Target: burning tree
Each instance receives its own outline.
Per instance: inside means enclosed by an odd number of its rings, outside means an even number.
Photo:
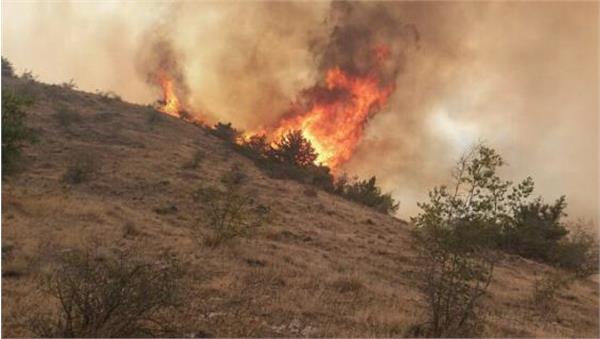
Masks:
[[[318,157],[318,155],[315,150],[310,141],[305,138],[300,130],[293,130],[284,135],[274,146],[271,150],[271,157],[274,159],[283,163],[300,167],[305,167],[310,165],[314,165],[315,161]]]

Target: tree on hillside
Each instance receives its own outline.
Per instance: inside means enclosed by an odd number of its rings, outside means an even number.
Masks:
[[[300,167],[305,167],[315,163],[317,156],[317,154],[310,141],[305,138],[300,130],[294,130],[289,132],[276,142],[270,154],[272,158],[283,163]]]
[[[435,187],[429,194],[429,201],[417,204],[423,211],[413,220],[420,249],[421,267],[421,290],[429,307],[429,316],[425,331],[427,335],[439,337],[476,335],[480,329],[477,309],[491,279],[495,261],[494,250],[500,249],[575,271],[578,275],[585,276],[597,271],[597,245],[584,236],[567,238],[568,231],[562,222],[566,201],[564,195],[552,204],[545,204],[541,198],[530,199],[534,186],[533,180],[529,177],[516,185],[497,176],[497,170],[506,164],[501,156],[492,148],[479,144],[474,147],[459,160],[452,173],[452,186]]]
[[[2,127],[2,176],[4,176],[13,170],[17,160],[21,153],[21,149],[26,142],[35,140],[34,136],[30,128],[27,127],[25,123],[26,114],[24,108],[31,105],[32,101],[28,99],[18,96],[7,90],[2,90],[2,109],[1,113]]]

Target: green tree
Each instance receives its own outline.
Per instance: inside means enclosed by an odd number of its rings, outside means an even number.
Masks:
[[[33,133],[25,124],[26,115],[24,108],[32,104],[31,100],[18,96],[7,90],[2,90],[2,110],[1,114],[2,122],[2,177],[12,172],[16,164],[16,160],[20,157],[22,147],[26,142],[30,142],[35,140]]]

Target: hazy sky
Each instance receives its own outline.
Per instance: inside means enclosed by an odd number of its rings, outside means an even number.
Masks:
[[[445,182],[450,166],[468,145],[482,138],[499,151],[510,165],[502,173],[516,181],[530,174],[535,179],[538,193],[551,200],[566,193],[570,215],[587,218],[596,217],[598,202],[598,94],[599,8],[596,2],[577,3],[567,2],[413,3],[370,4],[364,8],[383,5],[391,23],[415,28],[419,43],[389,42],[402,48],[401,70],[396,80],[397,88],[387,107],[368,123],[365,137],[345,170],[364,176],[375,174],[401,203],[400,216],[407,217],[416,213],[416,201],[425,200],[428,188]],[[166,37],[178,53],[178,62],[190,90],[189,105],[215,119],[230,121],[243,128],[252,128],[275,120],[299,91],[313,83],[320,73],[315,60],[315,39],[326,39],[331,29],[325,22],[331,7],[328,2],[276,3],[192,2],[171,4],[159,2],[22,2],[2,1],[2,55],[10,59],[18,71],[30,69],[44,82],[63,82],[73,78],[82,90],[114,90],[130,101],[148,103],[158,99],[159,91],[146,83],[143,71],[146,47],[155,37]],[[360,9],[358,21],[381,20]]]

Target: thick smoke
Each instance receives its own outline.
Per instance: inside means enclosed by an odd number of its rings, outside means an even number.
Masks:
[[[365,75],[376,71],[379,79],[386,83],[395,81],[405,62],[405,51],[416,46],[419,36],[415,26],[402,23],[392,15],[385,3],[333,2],[328,17],[328,25],[332,32],[324,38],[314,40],[310,47],[318,61],[319,70],[323,73],[333,67],[339,67],[346,72],[356,75]],[[387,61],[382,63],[383,58]]]
[[[189,107],[202,111],[205,106],[214,120],[229,121],[245,130],[277,122],[300,91],[322,81],[323,70],[335,65],[356,73],[368,72],[375,61],[364,43],[388,43],[391,57],[381,75],[397,88],[383,111],[370,119],[363,139],[345,170],[364,176],[373,174],[402,202],[400,213],[404,218],[417,212],[415,201],[424,200],[430,186],[443,183],[454,160],[470,144],[482,138],[504,155],[510,165],[503,174],[516,180],[531,174],[537,182],[537,192],[551,199],[566,193],[571,216],[595,217],[598,204],[598,4],[593,2],[384,2],[380,3],[270,2],[183,2],[176,5],[144,2],[81,3],[5,2],[2,9],[2,54],[10,59],[18,69],[31,68],[43,81],[60,82],[73,78],[83,90],[113,89],[125,98],[142,103],[152,102],[160,96],[147,82],[147,74],[139,70],[139,53],[161,41],[150,33],[167,26],[165,38],[178,60],[182,74],[189,88]]]

